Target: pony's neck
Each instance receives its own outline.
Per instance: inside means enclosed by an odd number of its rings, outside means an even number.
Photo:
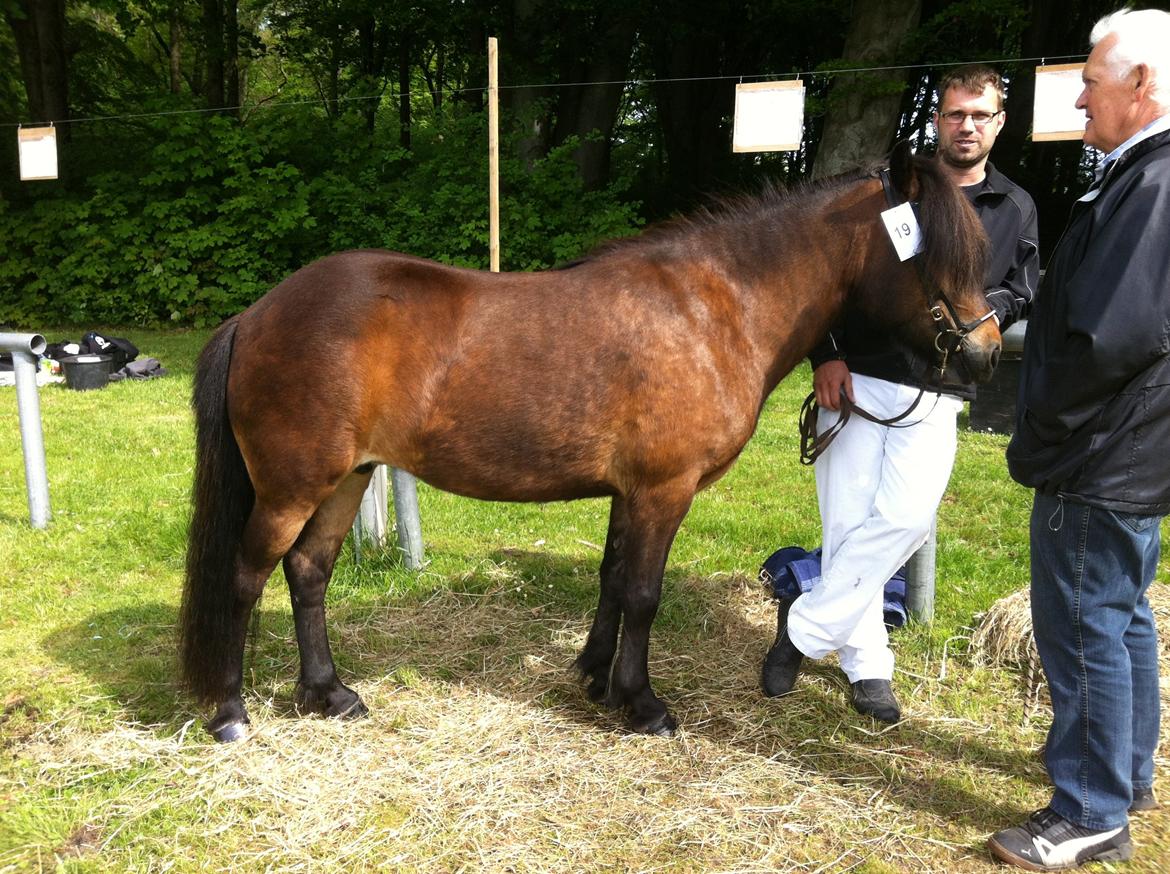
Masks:
[[[819,197],[812,209],[795,208],[781,212],[757,229],[754,245],[769,247],[774,254],[767,270],[743,278],[739,294],[744,306],[745,331],[756,353],[763,378],[762,392],[765,396],[822,341],[841,317],[858,278],[857,273],[872,230],[858,205],[877,183],[870,180],[869,186],[859,185],[842,195]]]

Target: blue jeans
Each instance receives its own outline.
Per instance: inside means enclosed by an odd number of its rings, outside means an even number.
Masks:
[[[1046,765],[1055,789],[1050,806],[1065,819],[1099,831],[1125,825],[1134,790],[1153,785],[1153,757],[1159,734],[1158,647],[1153,615],[1145,593],[1154,577],[1159,556],[1161,516],[1120,513],[1053,496],[1035,495],[1031,520],[1031,610],[1036,641],[1052,699],[1053,721],[1047,740]]]

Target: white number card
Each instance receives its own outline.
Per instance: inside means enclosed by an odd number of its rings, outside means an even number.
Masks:
[[[900,260],[905,261],[922,251],[923,245],[921,230],[911,204],[907,202],[882,212],[881,216]]]

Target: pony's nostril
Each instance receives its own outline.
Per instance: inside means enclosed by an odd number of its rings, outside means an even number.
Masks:
[[[992,370],[997,366],[1001,352],[1001,347],[996,346],[990,354],[990,363]]]

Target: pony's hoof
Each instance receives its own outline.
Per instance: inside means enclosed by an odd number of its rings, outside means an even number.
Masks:
[[[337,713],[332,706],[326,712],[327,716],[343,720],[350,720],[364,718],[369,716],[369,710],[360,697],[355,695],[353,701],[343,708],[338,708]]]
[[[668,712],[644,721],[632,721],[630,727],[635,732],[663,737],[673,737],[677,729],[677,722]]]
[[[228,743],[243,740],[247,734],[246,723],[237,721],[233,721],[218,727],[214,727],[208,726],[208,731],[218,743]]]
[[[587,684],[586,693],[590,700],[597,704],[606,703],[608,691],[608,684],[601,680],[593,679]]]
[[[298,685],[295,704],[297,711],[300,715],[319,714],[326,717],[344,719],[356,719],[369,715],[368,709],[358,694],[344,685],[337,684],[326,689]]]

